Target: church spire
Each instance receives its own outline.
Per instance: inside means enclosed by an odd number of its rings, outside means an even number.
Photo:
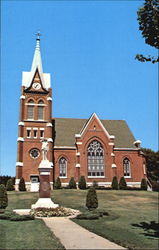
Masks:
[[[36,71],[37,73],[37,70],[41,81],[42,87],[46,89],[47,90],[51,87],[50,78],[50,74],[48,73],[43,73],[42,63],[40,47],[40,36],[41,36],[40,32],[37,32],[36,35],[36,45],[35,49],[32,63],[31,70],[30,72],[23,72],[22,82],[22,86],[26,87],[24,88],[29,88],[31,85],[34,79]]]
[[[43,73],[42,64],[41,54],[40,49],[40,36],[41,36],[40,32],[37,32],[36,35],[36,44],[33,60],[31,70],[31,72],[35,72],[35,71],[37,68],[40,74]]]

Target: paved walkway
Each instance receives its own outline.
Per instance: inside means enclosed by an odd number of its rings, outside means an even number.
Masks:
[[[43,216],[42,220],[43,219],[45,223],[55,235],[59,239],[66,249],[115,249],[113,250],[120,249],[126,249],[108,240],[89,231],[78,225],[72,221],[68,218],[64,217],[60,217],[44,218]]]

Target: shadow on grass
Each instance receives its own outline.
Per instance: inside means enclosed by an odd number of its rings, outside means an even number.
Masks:
[[[145,229],[143,230],[147,232],[143,233],[143,235],[151,237],[158,238],[159,236],[159,223],[157,223],[154,221],[150,221],[150,223],[144,222],[140,222],[140,224],[132,224],[132,226],[141,228]]]

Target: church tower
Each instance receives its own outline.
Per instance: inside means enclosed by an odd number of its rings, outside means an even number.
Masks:
[[[17,189],[20,178],[23,177],[26,184],[27,190],[34,191],[38,191],[39,180],[39,176],[38,167],[42,159],[41,149],[42,141],[43,139],[47,139],[49,143],[49,149],[47,157],[53,168],[53,151],[52,128],[52,92],[49,73],[43,73],[41,56],[40,47],[40,35],[41,34],[37,33],[36,42],[36,46],[33,59],[31,70],[30,72],[23,72],[22,77],[22,83],[20,101],[20,119],[18,125],[17,153],[16,172],[16,189]],[[53,171],[51,171],[50,180],[52,185]]]

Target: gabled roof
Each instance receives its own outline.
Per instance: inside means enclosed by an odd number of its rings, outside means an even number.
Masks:
[[[54,145],[57,146],[75,146],[75,134],[79,134],[82,129],[88,121],[88,119],[84,119],[66,118],[55,118],[54,117],[53,122],[55,125],[55,140]],[[128,126],[125,120],[100,120],[107,131],[108,131],[109,135],[113,135],[115,136],[115,140],[114,140],[116,149],[117,148],[136,148],[133,143],[135,139]]]

